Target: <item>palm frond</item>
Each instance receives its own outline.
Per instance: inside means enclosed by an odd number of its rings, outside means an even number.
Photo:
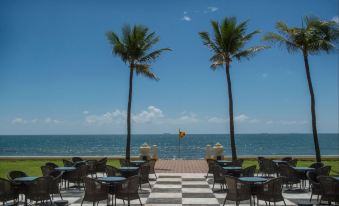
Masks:
[[[221,52],[217,45],[211,40],[209,35],[208,32],[199,32],[199,34],[203,42],[203,44],[210,48],[213,52],[218,53],[220,53]]]
[[[161,48],[163,49],[159,49],[152,52],[146,55],[139,60],[139,62],[145,62],[149,63],[153,62],[160,56],[162,52],[167,51],[173,51],[169,48]]]
[[[146,64],[135,64],[134,67],[137,75],[142,75],[151,79],[158,81],[160,79],[151,71],[150,70],[150,65]]]
[[[260,51],[271,47],[267,46],[254,46],[256,47],[251,47],[239,52],[235,54],[234,54],[232,58],[234,57],[235,58],[239,61],[244,58],[248,59],[256,54]]]
[[[220,68],[225,64],[225,60],[223,56],[221,55],[223,54],[218,53],[216,54],[214,54],[210,59],[210,60],[212,63],[210,66],[212,70],[217,70],[215,69]]]
[[[282,35],[271,32],[268,32],[263,38],[263,40],[268,41],[274,43],[278,43],[280,47],[281,46],[285,45],[286,46],[288,51],[290,52],[294,52],[297,51],[301,48],[293,42],[288,39],[287,39],[283,36]]]

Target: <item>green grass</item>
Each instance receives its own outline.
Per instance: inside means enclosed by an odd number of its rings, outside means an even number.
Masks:
[[[31,176],[42,176],[40,166],[44,165],[47,162],[53,162],[57,164],[58,165],[62,166],[63,164],[61,160],[0,160],[0,177],[5,178],[6,178],[9,171],[16,170],[22,171]],[[332,167],[330,175],[335,176],[339,176],[339,160],[327,160],[323,161],[325,165],[329,165]],[[257,169],[258,168],[258,164],[256,160],[245,160],[244,163],[243,167],[246,167],[252,165],[257,165]],[[308,166],[314,161],[308,161],[304,160],[302,161],[298,161],[297,167],[298,166]],[[108,164],[117,167],[121,166],[120,165],[118,160],[108,160]]]
[[[51,162],[55,163],[60,166],[62,166],[63,165],[62,160],[0,160],[0,177],[5,178],[6,178],[9,171],[16,170],[22,171],[26,173],[27,175],[32,176],[42,176],[41,169],[39,168],[47,162]],[[118,160],[108,160],[107,164],[112,166],[119,167],[120,165]]]
[[[331,167],[331,171],[330,175],[333,176],[339,176],[339,160],[323,160],[325,161],[321,161],[326,165],[332,166]],[[300,162],[299,160],[297,166],[300,167],[307,167],[311,165],[314,161],[308,160],[301,160]],[[244,167],[250,166],[253,165],[257,165],[257,169],[259,168],[257,160],[245,160],[243,166]]]

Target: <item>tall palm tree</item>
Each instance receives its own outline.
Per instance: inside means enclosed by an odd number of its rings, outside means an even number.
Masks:
[[[133,78],[134,72],[138,75],[140,74],[154,80],[159,80],[159,78],[152,72],[150,68],[150,64],[156,60],[162,53],[164,51],[170,51],[170,48],[164,48],[152,51],[150,51],[152,47],[160,40],[159,36],[156,36],[155,32],[149,32],[149,28],[139,25],[135,25],[132,27],[128,25],[124,25],[122,29],[122,36],[120,37],[115,33],[110,31],[106,33],[108,39],[113,46],[112,51],[113,54],[120,57],[124,63],[128,65],[130,70],[129,81],[128,110],[127,108],[127,129],[126,152],[126,160],[129,161],[130,159],[131,130],[131,110],[132,102],[133,82]]]
[[[266,46],[257,46],[246,48],[244,48],[245,44],[255,35],[260,32],[257,30],[246,34],[246,32],[248,21],[244,21],[237,24],[237,21],[235,17],[226,17],[220,24],[216,21],[210,21],[213,29],[213,38],[211,38],[208,32],[198,32],[203,42],[213,53],[212,57],[209,59],[212,63],[210,67],[212,70],[216,70],[217,68],[221,68],[225,65],[228,92],[229,106],[229,115],[230,139],[232,155],[232,160],[236,160],[237,156],[234,135],[234,129],[233,106],[232,87],[231,83],[230,70],[231,63],[234,59],[239,60],[246,58],[248,59],[262,49],[266,48]]]
[[[312,127],[313,135],[316,157],[317,162],[321,162],[321,157],[317,131],[317,127],[315,105],[315,97],[313,89],[308,58],[309,55],[314,55],[318,54],[323,51],[328,53],[335,48],[334,41],[338,40],[339,36],[338,24],[333,21],[324,21],[320,20],[316,17],[303,17],[302,27],[290,27],[285,23],[280,21],[276,23],[276,28],[279,33],[274,33],[270,32],[265,35],[264,40],[270,41],[274,43],[278,43],[280,45],[285,45],[290,53],[296,52],[300,51],[302,53],[305,67],[307,80],[311,99],[311,105]]]

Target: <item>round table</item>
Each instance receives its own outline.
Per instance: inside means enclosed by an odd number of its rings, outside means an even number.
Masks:
[[[73,171],[77,168],[75,167],[58,167],[54,168],[54,170],[68,172],[69,171]]]
[[[130,161],[130,163],[134,165],[139,166],[145,163],[147,161],[141,160],[137,160],[133,161]]]
[[[287,164],[287,161],[281,160],[272,160],[274,163],[278,165],[283,164]]]
[[[225,165],[229,164],[233,162],[230,160],[217,160],[217,163],[222,166],[227,166]]]
[[[122,182],[126,180],[127,178],[119,176],[110,176],[106,177],[100,177],[96,179],[101,182],[112,183]]]
[[[239,177],[242,171],[242,167],[231,166],[227,166],[225,167],[221,167],[226,171],[228,172],[226,173],[230,173],[231,176]]]
[[[257,177],[239,177],[238,179],[242,182],[244,182],[250,184],[251,184],[251,191],[253,199],[254,205],[255,205],[256,186],[259,184],[260,184],[267,181],[268,180],[267,178]]]
[[[39,177],[33,176],[27,176],[25,177],[19,177],[14,179],[13,181],[16,182],[21,183],[25,183],[33,181]]]
[[[120,167],[119,170],[122,175],[127,178],[137,174],[139,167]]]
[[[293,169],[297,170],[299,172],[304,172],[305,173],[309,171],[314,171],[315,169],[316,168],[304,167],[293,167]]]

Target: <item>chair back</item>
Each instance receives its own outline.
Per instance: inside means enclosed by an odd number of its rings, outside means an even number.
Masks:
[[[37,201],[50,200],[50,195],[49,197],[50,191],[50,185],[51,185],[53,180],[52,177],[48,176],[44,176],[46,177],[40,177],[36,179],[29,184],[27,186],[27,198],[32,200]]]
[[[152,159],[148,161],[148,163],[150,167],[150,174],[155,174],[155,166],[156,160],[154,159]]]
[[[89,160],[86,162],[88,167],[88,172],[91,173],[95,173],[96,171],[97,164],[97,160]]]
[[[102,173],[106,172],[106,170],[107,158],[105,158],[107,157],[103,158],[97,161],[96,168],[96,172],[102,172]]]
[[[118,168],[108,165],[106,165],[106,169],[105,172],[106,170],[106,175],[109,176],[121,176],[121,175]]]
[[[263,172],[264,168],[263,163],[263,159],[266,159],[263,157],[259,156],[257,159],[259,167],[259,172]]]
[[[292,167],[296,167],[297,165],[298,160],[296,159],[294,159],[289,161],[288,160],[287,165],[288,165]]]
[[[261,192],[265,194],[274,195],[282,195],[282,188],[283,181],[281,177],[276,177],[278,178],[274,178],[262,184],[262,190]]]
[[[339,180],[335,179],[334,177],[328,176],[320,176],[317,178],[320,184],[320,188],[321,194],[322,195],[321,200],[332,202],[339,202]]]
[[[263,160],[262,158],[262,172],[266,174],[276,174],[277,172],[277,166],[272,160],[264,158]]]
[[[45,165],[40,167],[41,169],[41,171],[43,176],[48,176],[53,170],[54,172],[54,169],[48,166]]]
[[[13,184],[9,180],[2,178],[0,178],[0,202],[4,202],[10,200],[18,198],[18,194]]]
[[[121,167],[129,166],[129,161],[128,161],[125,159],[121,159],[119,160],[120,164]]]
[[[52,162],[47,162],[45,165],[51,168],[56,169],[54,168],[60,167],[58,165]]]
[[[21,171],[10,171],[7,176],[8,176],[8,179],[13,180],[16,178],[21,177],[26,177],[27,175],[27,174]]]
[[[215,182],[220,182],[217,180],[224,180],[224,170],[220,165],[215,162],[213,168],[213,177]]]
[[[312,168],[316,168],[314,169],[320,168],[324,166],[324,163],[320,162],[316,162],[314,163],[313,163],[308,167]]]
[[[256,171],[256,165],[251,165],[253,166],[250,166],[246,168],[244,168],[242,172],[242,176],[251,177],[253,177]]]
[[[150,166],[150,165],[146,163],[147,164],[143,164],[140,168],[139,170],[140,182],[143,183],[147,183],[149,182]]]
[[[73,157],[72,160],[74,163],[84,161],[81,157]]]
[[[251,198],[251,189],[250,184],[243,183],[236,178],[237,177],[229,176],[228,175],[224,177],[227,185],[228,191],[226,195],[232,197],[229,199],[235,201],[249,199]]]
[[[243,160],[241,159],[237,159],[239,160],[232,161],[232,162],[228,164],[228,166],[241,167],[242,167],[243,163]]]
[[[315,169],[315,172],[317,176],[329,176],[331,170],[331,166],[326,166],[319,168]]]
[[[209,173],[213,173],[213,169],[216,163],[217,162],[213,159],[207,159],[208,169]]]
[[[96,196],[100,194],[102,195],[103,194],[107,196],[108,196],[108,186],[99,182],[96,180],[88,177],[84,177],[83,182],[84,180],[85,188],[85,197],[86,195],[88,199],[95,199],[95,195]]]
[[[74,165],[74,163],[68,160],[64,159],[61,161],[63,161],[63,165],[66,167],[73,167]]]

